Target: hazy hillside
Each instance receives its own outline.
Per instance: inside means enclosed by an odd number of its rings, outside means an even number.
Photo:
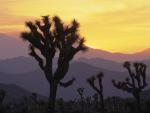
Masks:
[[[28,53],[27,49],[28,50],[27,46],[22,40],[18,38],[10,37],[4,34],[0,34],[0,59],[4,59],[11,58],[19,56],[27,56],[27,51]]]
[[[133,54],[111,53],[106,51],[95,49],[89,48],[89,51],[88,51],[83,54],[84,53],[79,53],[75,58],[75,60],[71,63],[70,68],[65,80],[64,81],[71,79],[72,77],[76,77],[76,82],[70,87],[66,89],[61,88],[58,93],[59,97],[63,97],[67,99],[70,99],[78,96],[77,95],[76,89],[79,87],[84,87],[87,95],[91,94],[93,92],[86,82],[86,79],[92,75],[93,75],[100,71],[104,72],[105,76],[104,81],[104,85],[105,89],[104,92],[106,96],[119,95],[117,96],[125,95],[125,93],[116,89],[112,86],[111,81],[114,78],[119,80],[124,79],[126,74],[127,75],[126,71],[122,69],[122,63],[118,63],[120,62],[128,60],[141,60],[149,66],[150,66],[150,60],[148,60],[150,55],[150,49],[137,53]],[[43,95],[47,96],[49,92],[48,89],[49,89],[48,84],[43,74],[40,70],[38,65],[36,61],[30,57],[15,57],[18,56],[26,56],[28,52],[27,51],[27,45],[26,47],[20,39],[18,39],[12,38],[2,34],[0,34],[0,59],[4,59],[0,61],[0,82],[10,84],[15,84],[25,88],[31,91],[37,92]],[[56,64],[57,57],[54,62],[54,66],[55,68]],[[149,75],[150,69],[148,68],[147,74]],[[150,79],[148,76],[148,80],[150,83]],[[11,58],[11,59],[7,59],[7,58]]]
[[[64,89],[64,88],[59,89],[58,97],[62,97],[66,99],[70,99],[76,97],[78,97],[78,95],[76,91],[76,89],[80,87],[84,87],[87,95],[88,95],[94,92],[93,91],[88,85],[86,82],[86,78],[90,77],[90,76],[95,74],[100,71],[104,72],[105,75],[104,80],[104,88],[105,86],[104,92],[106,96],[118,95],[119,96],[127,94],[123,92],[118,90],[112,86],[111,80],[114,78],[120,80],[126,77],[126,73],[122,72],[113,71],[109,71],[105,69],[101,69],[84,63],[76,62],[71,64],[70,69],[64,81],[69,80],[69,78],[76,77],[77,80],[76,81],[73,85],[68,88]],[[48,84],[43,74],[40,70],[39,70],[28,73],[22,74],[8,74],[0,73],[0,82],[10,84],[10,83],[18,85],[27,89],[33,92],[37,92],[40,94],[47,96],[49,92],[48,93],[49,86],[48,88]],[[148,77],[148,81],[150,82],[150,80]]]
[[[150,50],[149,48],[140,52],[139,52],[132,54],[115,53],[108,52],[103,50],[98,49],[94,49],[90,48],[89,49],[87,52],[78,54],[77,57],[78,58],[84,57],[87,58],[100,58],[110,60],[119,62],[130,61],[143,60],[150,59]]]
[[[41,70],[40,69],[37,62],[32,58],[30,57],[15,57],[17,58],[13,58],[4,60],[0,60],[0,72],[10,74],[21,74],[26,73],[37,70]],[[82,58],[74,60],[70,63],[73,63],[77,61],[78,62],[80,62],[85,63],[98,68],[101,68],[112,71],[127,71],[123,68],[122,64],[124,63],[119,63],[114,61],[102,59],[103,58],[90,58],[92,59],[85,58]],[[150,60],[143,60],[145,61],[141,61],[147,64],[149,68],[150,64]],[[56,61],[57,63],[57,58],[55,58],[53,63],[54,65],[55,68],[57,64]],[[148,72],[150,72],[150,70],[148,67]],[[8,70],[9,68],[9,72]]]
[[[77,60],[77,61],[89,64],[90,65],[100,68],[102,68],[113,71],[125,71],[122,66],[123,63],[119,63],[114,61],[102,59],[103,58],[81,58]]]
[[[9,58],[11,59],[0,60],[0,72],[10,74],[21,74],[33,71],[38,70],[40,69],[38,65],[38,64],[34,58],[30,57],[26,57],[20,56],[21,57]],[[53,62],[54,66],[53,64],[53,67],[56,67],[56,63],[57,59],[56,57]]]
[[[24,96],[26,97],[30,97],[32,94],[33,93],[21,87],[14,84],[4,84],[0,83],[0,89],[2,89],[6,91],[5,103],[6,102],[17,102],[22,100]]]
[[[127,70],[123,68],[123,62],[121,62],[121,63],[109,60],[107,60],[100,58],[81,58],[77,60],[77,61],[85,63],[99,68],[102,68],[113,71],[122,71],[120,72],[125,71]],[[150,60],[142,60],[140,61],[140,60],[137,62],[143,62],[144,63],[149,67],[150,67]],[[148,68],[147,69],[148,74],[150,72],[150,68]],[[131,62],[135,62],[137,61],[133,61]]]
[[[21,73],[22,75],[22,73],[31,72],[31,71],[39,69],[39,67],[36,61],[30,57],[17,57],[15,58],[3,60],[0,60],[0,72],[11,74],[17,74]]]

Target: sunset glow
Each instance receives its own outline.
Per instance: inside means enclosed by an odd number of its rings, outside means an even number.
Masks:
[[[146,48],[150,48],[150,0],[0,0],[0,9],[1,13],[0,24],[0,32],[5,33],[9,35],[16,35],[25,29],[24,22],[28,20],[33,20],[38,18],[43,15],[51,15],[49,16],[58,15],[66,22],[70,21],[75,18],[79,21],[81,25],[80,30],[82,36],[86,37],[87,42],[86,43],[88,46],[113,52],[120,52],[131,53],[136,52],[142,50]]]

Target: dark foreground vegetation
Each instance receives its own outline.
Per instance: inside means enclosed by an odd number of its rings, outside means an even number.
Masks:
[[[82,88],[79,89],[83,89],[83,92],[82,99],[79,95],[78,99],[73,100],[65,101],[61,98],[56,100],[56,104],[55,113],[103,113],[101,112],[106,113],[150,113],[150,101],[142,101],[140,105],[142,112],[139,112],[136,103],[135,105],[136,101],[132,98],[128,98],[124,99],[116,96],[110,97],[106,97],[108,98],[104,99],[104,105],[105,109],[101,108],[101,101],[97,93],[94,94],[94,95],[87,97],[84,96],[84,89]],[[44,100],[42,100],[34,93],[29,97],[23,97],[20,101],[11,103],[5,103],[5,93],[8,93],[3,90],[1,90],[0,93],[0,113],[47,113],[48,101]]]
[[[105,90],[103,86],[103,77],[105,77],[104,73],[101,72],[87,79],[87,84],[89,84],[89,88],[92,88],[94,95],[86,97],[84,92],[87,88],[79,88],[74,92],[77,92],[79,96],[75,100],[73,99],[69,101],[64,101],[63,98],[57,100],[57,92],[60,86],[66,88],[72,85],[76,78],[71,79],[66,82],[63,81],[69,69],[69,65],[71,61],[78,52],[87,50],[87,47],[84,45],[85,39],[80,36],[78,30],[79,24],[75,19],[69,25],[65,25],[59,17],[55,16],[52,20],[47,16],[43,16],[41,21],[30,22],[26,22],[26,25],[30,30],[21,34],[21,38],[29,43],[29,51],[30,49],[29,55],[33,57],[37,61],[47,80],[49,84],[49,97],[46,99],[39,99],[37,94],[33,93],[30,97],[23,97],[21,101],[15,102],[5,102],[5,95],[8,93],[4,90],[0,90],[0,113],[150,113],[150,101],[142,100],[141,96],[141,92],[147,87],[146,76],[146,72],[147,66],[140,62],[131,63],[126,61],[123,66],[128,71],[129,75],[124,81],[120,81],[112,80],[112,85],[118,89],[126,92],[131,94],[135,98],[130,98],[124,99],[120,97],[105,97],[104,92]],[[53,61],[55,57],[58,57],[57,66],[56,70],[53,69]]]

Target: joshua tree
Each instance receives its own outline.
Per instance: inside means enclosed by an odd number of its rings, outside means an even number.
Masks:
[[[86,112],[90,112],[91,108],[92,103],[91,105],[92,101],[91,100],[91,96],[89,96],[85,98],[86,109],[85,110]]]
[[[5,90],[1,89],[0,92],[0,112],[4,112],[4,105],[3,104],[6,94]]]
[[[2,89],[0,91],[0,105],[2,105],[5,97],[6,96],[6,92]]]
[[[77,91],[80,97],[82,108],[82,112],[84,112],[84,95],[83,97],[84,92],[84,88],[78,88]]]
[[[145,87],[147,86],[146,79],[146,70],[147,68],[145,64],[141,63],[137,63],[137,62],[133,64],[133,65],[135,69],[135,70],[134,72],[131,68],[131,63],[129,62],[125,62],[123,66],[127,69],[129,74],[129,78],[126,78],[126,80],[122,82],[118,81],[117,83],[115,80],[112,80],[114,86],[119,89],[127,92],[132,94],[135,97],[137,104],[138,111],[141,112],[141,108],[140,103],[141,103],[140,94]]]
[[[67,73],[69,68],[69,64],[70,62],[76,54],[80,51],[84,51],[87,49],[84,44],[85,40],[84,38],[81,38],[78,32],[79,24],[76,20],[73,20],[71,24],[70,25],[66,25],[62,22],[60,18],[56,16],[51,20],[50,21],[49,16],[43,16],[41,21],[37,21],[33,22],[29,21],[30,22],[26,22],[26,26],[30,29],[28,32],[24,32],[21,34],[21,38],[26,41],[29,42],[29,48],[30,52],[29,55],[33,57],[38,63],[42,71],[43,71],[48,82],[50,87],[49,104],[49,109],[51,113],[54,113],[55,107],[55,103],[58,86],[59,84],[64,87],[68,87],[69,86],[74,82],[74,78],[71,80],[65,83],[61,82]],[[55,56],[58,57],[57,67],[54,73],[53,70],[53,60]]]
[[[98,109],[98,102],[99,104],[98,98],[98,94],[96,92],[93,96],[94,102],[94,106],[97,111]]]
[[[105,112],[104,103],[103,90],[102,77],[104,76],[102,72],[99,73],[95,76],[97,77],[93,76],[87,79],[87,81],[92,88],[99,94],[101,106],[101,112],[104,113]],[[96,77],[98,79],[99,87],[100,88],[96,87],[95,83]]]

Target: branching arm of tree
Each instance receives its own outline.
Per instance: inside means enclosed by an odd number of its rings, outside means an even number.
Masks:
[[[42,55],[45,56],[45,50],[44,45],[43,45],[41,40],[43,40],[41,38],[37,39],[39,38],[33,36],[32,32],[24,32],[21,34],[21,38],[24,40],[29,42],[30,44],[31,45],[35,47],[35,48],[39,50]]]
[[[87,49],[87,48],[84,44],[86,40],[84,39],[86,38],[81,38],[79,41],[79,43],[76,49],[75,50],[75,54],[80,51],[83,50],[81,51],[86,51]]]
[[[103,89],[102,78],[104,76],[102,72],[101,72],[97,74],[97,76],[99,83],[99,87],[100,87],[99,91],[102,92],[103,92]]]
[[[72,78],[72,79],[66,82],[60,82],[59,84],[60,86],[65,88],[70,86],[74,83],[75,79],[76,78]]]
[[[118,81],[117,83],[115,80],[112,80],[113,86],[117,88],[123,90],[121,91],[125,91],[129,93],[133,93],[133,88],[134,90],[133,85],[128,85],[127,83]]]
[[[38,62],[41,69],[44,70],[44,64],[42,58],[38,56],[36,52],[35,51],[34,47],[31,45],[30,44],[30,49],[29,47],[30,51],[29,55],[35,58],[36,61]]]
[[[100,90],[96,87],[94,81],[95,83],[95,77],[94,76],[92,77],[87,79],[87,81],[92,88],[98,93],[100,93]]]
[[[123,66],[123,67],[127,69],[132,82],[132,86],[135,87],[136,87],[135,84],[135,78],[134,80],[135,75],[131,70],[131,63],[127,61],[126,61]]]
[[[120,81],[116,82],[115,80],[112,80],[113,85],[117,88],[122,90],[133,94],[138,93],[140,93],[142,90],[143,89],[147,86],[146,79],[146,65],[142,63],[137,63],[137,62],[133,64],[135,70],[134,74],[132,71],[131,73],[131,66],[130,62],[126,62],[125,61],[124,66],[128,71],[129,73],[129,77],[131,78],[126,78],[126,80],[124,81]],[[131,79],[131,83],[130,81]]]

